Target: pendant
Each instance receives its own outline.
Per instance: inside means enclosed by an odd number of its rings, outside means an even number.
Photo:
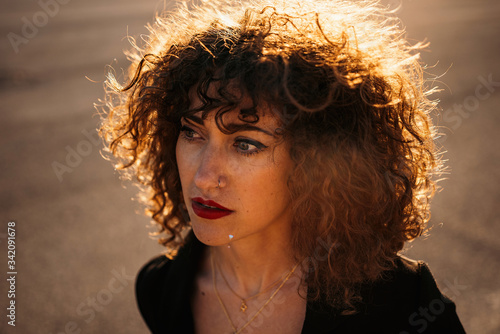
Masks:
[[[245,302],[243,299],[240,307],[240,311],[244,312],[246,311],[248,307]]]

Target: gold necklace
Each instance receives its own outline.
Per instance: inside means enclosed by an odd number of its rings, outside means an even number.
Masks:
[[[269,286],[260,292],[252,296],[245,298],[242,297],[232,289],[229,283],[221,270],[218,262],[216,262],[215,265],[220,273],[225,283],[231,292],[241,300],[240,312],[245,312],[248,308],[247,301],[248,301],[257,297],[267,292],[280,283],[286,276],[287,275],[283,276],[277,280]]]
[[[216,285],[215,269],[214,262],[213,252],[211,249],[211,261],[212,273],[213,287],[217,298],[223,310],[223,311],[231,326],[234,334],[238,334],[242,332],[263,310],[272,300],[288,280],[294,272],[297,267],[299,263],[296,264],[292,269],[286,276],[279,286],[273,293],[270,297],[258,311],[254,314],[250,320],[245,323],[242,327],[238,329],[234,324],[230,317],[224,304],[218,292]]]

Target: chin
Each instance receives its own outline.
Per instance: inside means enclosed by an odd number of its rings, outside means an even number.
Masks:
[[[208,246],[220,246],[227,245],[230,241],[228,233],[224,233],[222,230],[215,227],[211,224],[207,224],[210,226],[206,226],[206,224],[191,221],[192,229],[197,239],[202,243]]]

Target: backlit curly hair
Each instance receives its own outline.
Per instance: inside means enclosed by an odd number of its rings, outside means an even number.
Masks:
[[[288,185],[292,195],[294,256],[309,274],[303,279],[308,288],[308,299],[323,298],[332,305],[345,309],[354,306],[359,285],[381,278],[383,271],[389,269],[406,241],[414,239],[424,232],[429,218],[429,200],[435,189],[431,176],[439,171],[440,165],[433,144],[434,131],[429,114],[436,106],[429,98],[417,52],[423,45],[411,45],[405,40],[398,20],[377,2],[334,0],[265,0],[247,1],[211,0],[196,6],[181,3],[176,11],[158,16],[143,49],[136,46],[130,55],[133,62],[126,87],[121,87],[111,74],[108,78],[101,133],[113,155],[121,162],[120,168],[136,177],[148,195],[148,211],[159,228],[160,242],[173,253],[183,244],[185,232],[191,228],[184,206],[175,152],[181,117],[203,111],[204,116],[216,109],[219,129],[228,133],[237,130],[223,125],[222,116],[241,102],[230,87],[235,85],[258,106],[270,106],[281,122],[280,137],[290,145],[289,153],[295,165]],[[240,120],[252,123],[260,118],[256,107],[240,113]],[[193,89],[204,105],[192,110],[190,94]],[[318,256],[319,241],[329,248],[326,256]],[[217,94],[209,94],[209,87],[217,82]]]

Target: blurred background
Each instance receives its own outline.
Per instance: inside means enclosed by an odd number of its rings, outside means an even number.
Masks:
[[[135,303],[134,281],[137,271],[150,258],[163,250],[148,235],[149,219],[141,214],[142,207],[131,200],[136,191],[134,187],[119,180],[110,163],[102,159],[99,153],[102,146],[96,132],[98,122],[93,105],[103,94],[103,80],[109,64],[119,74],[129,66],[122,52],[130,46],[125,36],[139,37],[146,32],[145,24],[152,21],[156,11],[172,5],[169,1],[149,0],[70,1],[66,0],[0,1],[0,134],[0,213],[0,287],[0,333],[147,333]],[[401,7],[399,12],[411,40],[426,40],[431,43],[428,51],[421,54],[432,76],[445,75],[435,81],[442,91],[434,96],[441,100],[442,115],[436,119],[443,135],[439,140],[446,151],[444,156],[450,171],[433,203],[431,235],[407,246],[406,255],[428,262],[440,287],[456,302],[459,315],[468,333],[492,334],[500,332],[500,208],[499,181],[500,101],[500,2],[495,0],[385,0],[384,4]],[[6,317],[7,297],[7,223],[16,222],[16,327],[8,326]]]

